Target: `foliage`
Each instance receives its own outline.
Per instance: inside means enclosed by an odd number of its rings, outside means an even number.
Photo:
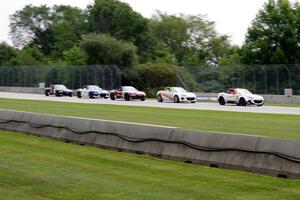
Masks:
[[[157,91],[167,86],[175,86],[176,84],[176,69],[172,66],[168,64],[154,63],[150,63],[146,64],[138,65],[125,69],[123,75],[123,80],[124,84],[129,85],[133,85],[140,89],[141,90],[145,90],[148,96],[153,97],[155,97]]]
[[[95,0],[94,4],[88,7],[89,19],[90,30],[96,33],[109,34],[119,39],[133,42],[133,43],[137,44],[140,35],[147,31],[147,20],[140,15],[131,8],[128,4],[115,0]]]
[[[4,43],[0,43],[0,66],[9,65],[9,60],[15,57],[17,53],[17,50],[14,48],[3,42]]]
[[[71,65],[83,65],[87,63],[87,56],[85,52],[80,48],[76,46],[75,46],[70,49],[66,51],[63,52],[63,56],[66,63],[66,64]]]
[[[300,18],[298,14],[300,7],[297,5],[293,5],[287,0],[269,0],[259,12],[252,24],[249,28],[248,31],[245,44],[243,47],[243,54],[242,61],[246,64],[289,64],[298,63],[300,54],[299,43],[300,33],[298,29]]]
[[[229,46],[228,37],[224,35],[225,36],[219,36],[216,32],[214,28],[214,23],[207,20],[202,16],[183,15],[177,16],[173,15],[169,15],[158,12],[156,16],[152,20],[150,25],[150,29],[154,36],[160,40],[165,42],[175,56],[177,61],[180,65],[190,66],[209,65],[217,65],[220,58],[227,53],[227,47]]]
[[[88,57],[87,62],[89,64],[113,64],[117,65],[121,68],[128,67],[126,66],[131,66],[137,62],[136,47],[132,44],[128,42],[118,40],[110,35],[100,34],[90,34],[84,36],[82,42],[81,40],[80,46],[86,53]]]

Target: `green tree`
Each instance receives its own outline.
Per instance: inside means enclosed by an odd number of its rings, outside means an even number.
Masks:
[[[62,57],[62,52],[74,46],[81,39],[81,35],[87,32],[87,16],[85,12],[79,8],[68,6],[62,6],[47,7],[46,5],[38,6],[27,5],[22,9],[10,16],[10,32],[14,45],[18,47],[22,47],[27,46],[39,48],[45,55],[52,55],[56,58]]]
[[[87,64],[87,56],[85,52],[80,48],[76,46],[74,46],[74,47],[64,52],[63,53],[64,59],[66,63],[66,64],[71,65],[82,65]]]
[[[224,35],[218,35],[214,27],[214,23],[207,20],[203,17],[199,15],[198,16],[184,15],[177,16],[173,15],[169,15],[158,12],[156,16],[152,20],[150,26],[151,33],[160,40],[167,44],[171,51],[175,56],[177,60],[180,65],[189,65],[193,66],[198,65],[217,65],[219,60],[227,53],[227,48],[230,46],[228,41],[228,37]]]
[[[120,68],[130,66],[137,62],[136,47],[132,44],[127,42],[118,40],[111,36],[103,34],[91,34],[84,36],[82,41],[79,46],[85,51],[88,57],[87,64],[111,64],[118,65]]]
[[[249,28],[246,38],[245,44],[243,47],[242,62],[246,64],[287,64],[298,63],[300,60],[299,38],[300,39],[299,29],[300,15],[299,16],[300,9],[298,4],[293,5],[287,0],[269,0],[259,12]]]
[[[17,50],[14,48],[10,46],[6,43],[2,42],[1,44],[0,42],[0,66],[9,65],[9,61],[13,58],[16,57],[17,54]]]
[[[14,66],[26,66],[39,65],[43,65],[47,64],[48,60],[37,48],[26,47],[21,50],[18,50],[15,57],[10,59],[9,61],[9,65]]]

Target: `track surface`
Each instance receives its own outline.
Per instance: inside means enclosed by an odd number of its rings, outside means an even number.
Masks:
[[[254,106],[241,107],[233,105],[222,106],[217,103],[198,102],[194,104],[188,103],[181,103],[177,104],[173,103],[160,103],[154,100],[147,100],[143,102],[138,100],[128,102],[128,101],[119,100],[113,101],[109,99],[83,99],[85,98],[80,99],[76,97],[58,97],[52,96],[46,97],[45,95],[37,94],[10,93],[4,92],[0,92],[0,98],[5,98],[33,100],[45,100],[49,101],[70,102],[76,103],[99,104],[103,104],[120,105],[133,106],[156,107],[168,108],[185,109],[205,110],[226,111],[239,112],[262,113],[283,114],[287,114],[300,115],[300,108],[289,107],[267,106],[258,107]]]

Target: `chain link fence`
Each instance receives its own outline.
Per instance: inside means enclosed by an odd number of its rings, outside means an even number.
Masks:
[[[47,86],[51,84],[65,84],[68,88],[76,89],[88,84],[98,85],[99,86],[106,89],[112,89],[120,85],[121,85],[121,72],[117,66],[111,65],[85,65],[81,66],[0,66],[0,86],[28,87],[38,87],[39,83],[43,83]]]
[[[177,85],[184,87],[190,91],[197,92],[219,92],[224,91],[230,87],[235,87],[246,88],[255,93],[264,94],[276,94],[280,95],[284,94],[284,89],[288,88],[293,89],[294,95],[300,95],[300,65],[236,65],[232,66],[222,66],[217,68],[201,67],[175,67],[177,71]]]

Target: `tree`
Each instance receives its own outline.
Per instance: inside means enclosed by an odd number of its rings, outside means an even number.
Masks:
[[[183,15],[177,16],[173,15],[169,15],[158,12],[156,16],[152,20],[150,24],[150,29],[153,35],[166,44],[171,50],[180,65],[212,65],[210,66],[217,65],[219,60],[227,53],[227,49],[229,45],[228,37],[224,35],[219,36],[214,28],[214,23],[207,20],[202,16]]]
[[[299,45],[300,33],[299,35],[300,9],[298,4],[293,5],[287,0],[269,0],[259,12],[249,28],[246,38],[245,44],[243,47],[242,58],[242,62],[246,64],[289,64],[298,63],[300,60],[300,52]]]
[[[40,49],[27,47],[20,50],[18,50],[15,57],[10,59],[9,61],[9,65],[12,66],[30,66],[43,65],[47,64],[48,61],[46,57],[38,50]]]
[[[28,46],[38,48],[46,55],[52,55],[56,58],[62,57],[62,52],[74,46],[81,38],[82,34],[86,33],[87,27],[87,17],[84,11],[78,8],[69,6],[55,6],[51,8],[44,5],[36,7],[37,6],[27,5],[22,9],[13,14],[10,18],[10,33],[12,37],[14,46],[23,47]]]
[[[37,7],[31,5],[27,5],[21,10],[17,12],[10,16],[10,29],[11,27],[10,33],[12,37],[13,44],[18,47],[22,47],[34,41],[34,43],[42,48],[46,52],[50,52],[49,42],[51,43],[50,29],[51,21],[50,8],[45,5]]]
[[[87,56],[85,52],[80,48],[76,46],[74,46],[74,47],[68,50],[63,53],[65,62],[69,65],[83,65],[87,63]]]
[[[89,19],[90,30],[96,33],[109,34],[117,38],[117,39],[124,40],[132,42],[137,45],[140,41],[141,36],[147,32],[147,20],[138,13],[132,10],[132,9],[128,4],[120,2],[117,0],[95,0],[94,4],[88,7]]]
[[[82,42],[81,40],[80,46],[86,53],[88,58],[87,61],[88,64],[111,64],[118,65],[120,68],[130,66],[137,62],[136,48],[133,44],[123,41],[118,40],[111,36],[103,34],[91,34],[84,36]]]
[[[3,42],[4,43],[0,43],[0,66],[9,65],[9,61],[13,58],[16,57],[17,51],[16,49]]]

